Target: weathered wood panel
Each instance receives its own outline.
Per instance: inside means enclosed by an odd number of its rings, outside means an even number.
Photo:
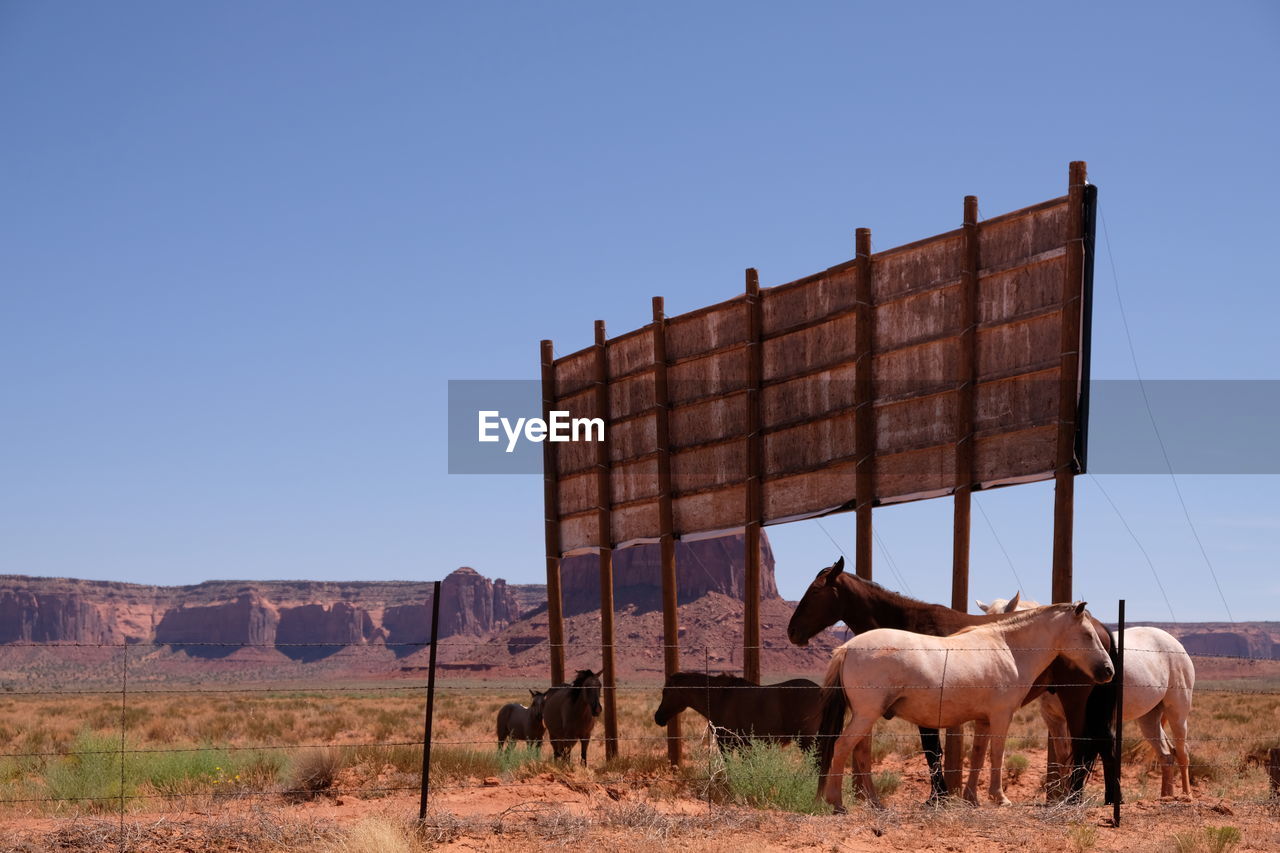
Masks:
[[[561,547],[565,553],[586,548],[597,548],[599,543],[598,530],[599,513],[592,510],[581,514],[567,517],[561,516]]]
[[[590,386],[594,382],[595,359],[594,346],[562,357],[555,362],[554,368],[557,397],[561,399],[574,394]]]
[[[717,396],[744,389],[746,385],[747,375],[746,346],[739,347],[672,365],[668,370],[669,396],[672,405],[676,406],[710,396]]]
[[[610,340],[608,351],[608,374],[613,381],[652,365],[653,345],[652,327],[646,327]]]
[[[764,477],[773,478],[819,468],[831,460],[852,458],[855,451],[855,440],[853,426],[853,414],[849,413],[768,433],[763,436]]]
[[[801,325],[809,324],[838,313],[853,309],[855,305],[856,272],[851,269],[828,272],[806,279],[762,291],[763,334],[768,338]]]
[[[673,502],[673,511],[677,536],[704,532],[737,529],[743,527],[743,515],[745,504],[745,485],[737,485],[729,488],[676,497]]]
[[[818,325],[765,340],[763,344],[763,375],[765,382],[811,372],[820,368],[847,362],[854,358],[856,350],[856,314],[846,314]]]
[[[667,356],[669,361],[677,361],[737,343],[745,342],[747,333],[747,315],[745,303],[741,297],[716,306],[669,319],[667,327]]]
[[[957,231],[873,255],[872,300],[874,304],[882,304],[911,292],[937,287],[959,279],[963,270],[963,244],[961,232]]]
[[[960,484],[954,448],[960,383],[970,374],[963,356],[965,232],[957,230],[869,256],[871,307],[858,306],[856,295],[861,263],[850,261],[787,284],[759,289],[762,385],[759,392],[764,517],[768,521],[829,510],[855,501],[854,442],[859,311],[869,315],[875,348],[871,363],[875,499],[884,503],[945,493]],[[1061,198],[980,223],[974,312],[973,485],[1050,477],[1055,464],[1053,435],[1058,414],[1063,279],[1066,274],[1068,199]],[[740,528],[747,522],[746,500],[750,324],[747,300],[736,298],[665,321],[672,508],[677,535]],[[611,490],[614,514],[611,542],[656,538],[660,533],[653,325],[608,341]],[[556,448],[566,549],[581,547],[595,534],[586,513],[596,502],[591,490],[592,446],[569,443]],[[594,347],[558,359],[554,367],[557,407],[580,417],[598,417],[593,398]]]
[[[812,419],[824,414],[851,410],[855,403],[855,364],[843,364],[822,372],[765,386],[762,392],[762,423],[766,429]]]
[[[670,416],[670,445],[673,450],[694,445],[717,441],[727,438],[745,435],[747,427],[747,396],[745,390],[724,397],[711,399],[671,409]]]
[[[614,507],[612,515],[613,543],[623,543],[635,540],[654,538],[652,531],[660,524],[658,515],[659,509],[656,499],[649,501]]]
[[[764,516],[767,523],[794,516],[820,512],[852,501],[855,495],[855,463],[851,460],[824,467],[818,471],[765,480],[763,487]]]
[[[984,271],[1018,264],[1039,254],[1063,247],[1065,241],[1067,212],[1066,198],[1062,198],[1044,206],[982,222],[979,237],[979,253]]]
[[[569,515],[595,508],[598,497],[594,472],[589,470],[583,473],[560,477],[558,490],[559,508],[561,515]]]
[[[655,389],[652,372],[649,370],[626,378],[611,380],[608,387],[610,418],[614,421],[650,410],[655,405]]]
[[[611,461],[616,462],[629,460],[655,452],[657,448],[656,414],[651,413],[611,425],[610,448]]]
[[[1043,480],[1051,478],[1054,466],[1056,447],[1056,424],[1009,433],[1002,433],[978,437],[975,443],[974,478],[978,483],[989,483],[1041,475]]]
[[[615,505],[657,496],[659,492],[658,477],[658,462],[656,456],[633,462],[615,464],[611,470],[611,502]]]
[[[672,454],[671,459],[673,488],[678,495],[714,487],[744,482],[746,478],[746,437],[720,444],[706,445],[678,451]]]

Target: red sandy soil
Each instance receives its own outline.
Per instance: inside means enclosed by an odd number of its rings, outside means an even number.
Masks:
[[[524,782],[473,781],[433,793],[428,821],[418,836],[428,848],[452,851],[598,849],[668,852],[672,846],[709,851],[785,850],[958,852],[1090,850],[1174,853],[1176,836],[1203,836],[1206,827],[1234,826],[1242,836],[1238,851],[1280,851],[1280,804],[1260,799],[1229,801],[1202,795],[1195,800],[1147,799],[1126,804],[1120,829],[1110,827],[1111,808],[1098,805],[1045,807],[1035,786],[1044,768],[1044,755],[1031,752],[1028,772],[1005,789],[1017,805],[1006,808],[954,804],[941,808],[922,807],[927,784],[912,760],[890,755],[876,769],[900,772],[903,783],[886,801],[888,809],[878,814],[855,802],[845,816],[807,816],[712,803],[686,795],[672,796],[659,777],[618,784],[586,783],[572,774],[546,773]],[[228,826],[296,825],[333,838],[365,819],[379,817],[408,828],[417,812],[418,794],[407,792],[376,798],[343,795],[290,804],[283,800],[219,800],[185,812],[128,814],[126,849],[150,853],[217,849],[261,853],[285,849],[325,849],[312,843],[285,846],[226,831]],[[117,817],[95,818],[21,818],[0,824],[0,852],[117,849]],[[1126,767],[1125,787],[1136,790],[1143,767]]]

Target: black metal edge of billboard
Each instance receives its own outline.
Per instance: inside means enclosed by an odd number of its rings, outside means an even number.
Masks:
[[[1087,473],[1091,356],[1092,319],[1098,200],[1098,190],[1095,184],[1087,184],[1084,188],[1083,213],[1084,250],[1083,269],[1080,370],[1080,386],[1075,439],[1075,452],[1077,473]]]

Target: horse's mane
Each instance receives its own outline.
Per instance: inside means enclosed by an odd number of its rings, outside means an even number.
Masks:
[[[873,581],[859,577],[855,574],[845,572],[840,575],[838,581],[845,580],[852,589],[859,585],[866,587],[877,596],[899,605],[918,607],[924,607],[943,606],[920,600],[896,591],[887,588]],[[830,572],[829,568],[823,572]]]
[[[585,685],[588,680],[595,677],[595,672],[589,669],[579,670],[576,675],[570,686],[575,687],[581,687]]]

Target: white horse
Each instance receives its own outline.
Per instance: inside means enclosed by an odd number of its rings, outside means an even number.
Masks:
[[[991,764],[989,795],[999,805],[1009,804],[1001,783],[1004,745],[1010,722],[1037,678],[1061,655],[1099,683],[1109,682],[1114,673],[1109,655],[1103,647],[1082,602],[1044,607],[995,622],[966,628],[944,638],[891,629],[875,629],[856,636],[834,651],[824,684],[824,711],[837,710],[837,715],[824,714],[823,736],[833,754],[819,788],[837,812],[843,810],[841,791],[844,770],[852,753],[855,773],[871,806],[881,807],[871,780],[871,734],[875,722],[883,716],[898,716],[918,726],[945,728],[975,720],[976,731],[964,797],[976,804],[978,778],[988,746]],[[833,737],[846,702],[853,715],[837,738]]]
[[[1172,796],[1175,758],[1180,772],[1183,796],[1192,797],[1189,775],[1189,755],[1186,743],[1195,677],[1192,660],[1178,640],[1165,631],[1155,627],[1135,626],[1125,630],[1124,722],[1136,721],[1144,737],[1153,749],[1161,769],[1161,796]],[[1051,693],[1041,698],[1041,713],[1050,731],[1050,782],[1062,778],[1070,764],[1070,735],[1061,702]],[[988,604],[975,602],[987,614],[1012,612],[1040,606],[1035,601],[1021,600],[1019,592],[1012,600],[997,599]],[[1113,647],[1118,647],[1118,638],[1113,631]],[[1167,735],[1161,725],[1162,721],[1168,728]]]

